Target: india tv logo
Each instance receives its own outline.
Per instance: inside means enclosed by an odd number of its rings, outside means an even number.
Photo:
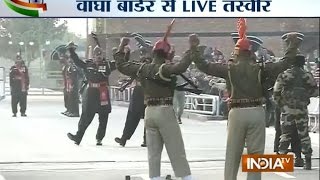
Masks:
[[[47,4],[42,1],[44,0],[4,0],[4,1],[9,8],[14,11],[20,14],[32,17],[39,17],[39,13],[46,11],[47,11]]]

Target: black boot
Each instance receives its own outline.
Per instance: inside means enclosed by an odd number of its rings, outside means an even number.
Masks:
[[[311,170],[312,168],[311,156],[310,155],[306,155],[305,158],[305,164],[304,169],[307,170]]]
[[[126,143],[126,140],[121,138],[116,137],[115,140],[118,144],[119,143],[122,147],[125,147]]]
[[[178,123],[181,124],[182,124],[182,122],[181,117],[178,117]]]
[[[97,145],[98,146],[102,146],[102,140],[97,140],[96,146]]]
[[[24,113],[21,113],[21,117],[26,117],[28,116]]]
[[[294,163],[294,167],[304,167],[304,161],[301,157],[297,157],[299,158],[296,158]]]
[[[17,117],[16,113],[15,115],[14,113],[12,117]]]
[[[141,144],[141,147],[147,147],[147,145],[145,141]]]
[[[80,141],[77,137],[77,136],[70,133],[67,134],[67,135],[70,140],[74,141],[76,145],[79,145],[80,143]]]

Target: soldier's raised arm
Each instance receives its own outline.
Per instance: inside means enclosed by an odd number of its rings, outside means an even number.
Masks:
[[[68,51],[69,49],[70,54],[70,58],[72,59],[76,66],[81,67],[79,68],[85,69],[86,67],[86,63],[80,59],[78,55],[77,55],[75,51],[76,49],[76,45],[72,42],[70,42],[67,46]],[[90,53],[90,50],[89,51]]]
[[[200,41],[199,40],[197,36],[198,35],[193,34],[189,36],[189,50],[186,51],[183,55],[181,61],[178,62],[173,64],[163,64],[161,67],[161,71],[164,76],[168,77],[172,75],[173,74],[177,75],[183,73],[187,70],[193,59],[197,58],[201,55],[197,47],[198,47]]]
[[[129,57],[130,57],[128,53],[130,53],[130,49],[125,47],[129,46],[128,45],[130,41],[130,39],[128,38],[122,38],[118,51],[114,54],[114,58],[116,66],[119,71],[120,72],[125,75],[130,76],[145,75],[147,74],[144,71],[144,65],[146,64],[134,62],[130,61],[129,63]]]
[[[203,52],[196,51],[198,52],[193,56],[192,55],[193,61],[196,65],[197,68],[201,71],[209,75],[215,76],[217,77],[226,78],[228,74],[228,66],[225,64],[209,62],[205,60],[203,56]],[[199,37],[195,37],[193,38],[197,38]]]
[[[296,57],[299,52],[299,50],[298,49],[303,39],[303,35],[299,33],[292,32],[287,34],[286,34],[282,37],[283,39],[286,43],[286,48],[284,56],[280,62],[266,64],[265,67],[265,71],[267,76],[275,77],[275,79],[278,75],[279,74],[289,68],[291,64],[291,60]]]

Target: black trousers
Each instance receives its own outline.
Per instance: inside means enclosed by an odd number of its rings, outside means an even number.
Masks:
[[[281,126],[281,121],[280,123],[281,116],[281,112],[280,108],[276,107],[275,110],[276,117],[275,120],[275,129],[276,131],[274,143],[274,152],[278,152],[280,143],[279,144],[281,133],[282,135]],[[294,126],[295,129],[292,130],[293,133],[291,139],[291,145],[292,151],[296,156],[297,158],[301,158],[301,151],[302,153],[301,146],[301,142],[299,138],[298,132],[296,128],[296,126]]]
[[[73,90],[72,92],[68,93],[68,109],[70,113],[77,115],[79,115],[79,94],[77,89]]]
[[[135,87],[133,91],[132,96],[130,100],[130,103],[126,119],[125,126],[123,132],[122,139],[129,140],[132,136],[134,133],[141,119],[144,118],[145,109],[146,107],[144,104],[144,97],[143,88],[140,86],[135,86]],[[145,132],[144,135],[145,137]]]
[[[68,99],[69,101],[68,94],[68,93],[65,89],[64,91],[64,105],[66,109],[67,112],[70,112],[69,106],[69,102]]]
[[[26,92],[23,92],[19,93],[12,93],[11,98],[11,105],[13,114],[16,114],[18,112],[17,107],[19,103],[20,106],[20,112],[21,114],[25,114],[27,106],[27,94]]]
[[[104,106],[100,106],[98,110],[98,112],[90,110],[90,109],[87,110],[82,112],[79,123],[78,124],[78,130],[76,136],[79,142],[81,142],[86,130],[91,123],[94,118],[95,114],[98,113],[99,117],[99,125],[96,136],[96,140],[103,140],[104,136],[105,137],[107,125],[108,121],[109,113]]]

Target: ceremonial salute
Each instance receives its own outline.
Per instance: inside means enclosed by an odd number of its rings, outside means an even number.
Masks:
[[[305,155],[305,164],[304,168],[311,171],[311,158],[312,152],[311,141],[308,132],[308,106],[310,103],[310,97],[314,97],[319,95],[319,94],[316,82],[312,74],[304,70],[305,61],[305,57],[300,54],[292,59],[293,63],[291,68],[285,71],[279,75],[274,86],[274,97],[277,104],[280,108],[282,113],[281,116],[281,126],[282,134],[280,138],[279,154],[287,154],[289,145],[293,141],[290,139],[294,138],[294,134],[298,131],[298,135],[301,142],[302,153]],[[299,40],[302,41],[303,36],[301,35]],[[287,39],[286,37],[290,35],[285,35],[283,39]]]
[[[261,79],[261,73],[265,76],[269,76],[280,73],[289,67],[289,63],[290,57],[295,56],[297,48],[295,43],[289,43],[284,60],[278,63],[269,64],[265,65],[263,72],[259,64],[255,63],[256,60],[252,50],[254,41],[250,42],[246,35],[246,21],[244,18],[240,18],[238,22],[238,27],[239,39],[237,42],[234,53],[234,60],[229,64],[212,63],[204,61],[203,58],[195,58],[197,67],[202,71],[208,74],[226,79],[228,86],[228,91],[230,92],[229,107],[231,108],[228,119],[228,131],[226,155],[225,168],[225,180],[236,180],[241,157],[245,142],[247,143],[247,148],[248,154],[263,154],[265,147],[265,125],[264,110],[262,106],[263,100],[263,91]],[[261,180],[261,173],[248,173],[247,180]],[[288,36],[288,41],[290,42],[295,40],[295,36],[293,35]]]
[[[74,135],[68,132],[68,137],[78,145],[80,144],[83,137],[87,128],[92,121],[96,113],[100,114],[99,115],[99,125],[98,130],[96,135],[97,145],[102,146],[102,141],[105,136],[109,113],[111,112],[111,106],[109,92],[109,76],[114,69],[115,71],[115,64],[106,60],[103,56],[103,52],[98,43],[98,45],[94,48],[93,53],[93,58],[86,61],[85,62],[79,59],[78,55],[75,52],[75,46],[72,42],[68,46],[70,53],[70,57],[78,67],[82,68],[87,79],[87,83],[84,89],[82,97],[83,104],[82,108],[82,112],[78,126],[78,132]],[[91,48],[89,48],[89,52],[91,52]]]
[[[118,70],[122,73],[129,76],[137,76],[141,82],[142,86],[144,90],[144,94],[147,106],[145,113],[145,121],[147,137],[148,156],[149,166],[149,175],[152,180],[157,180],[161,179],[160,176],[161,156],[164,143],[166,148],[176,177],[182,177],[183,180],[190,180],[192,179],[189,165],[187,161],[182,137],[179,125],[176,119],[172,104],[175,85],[175,76],[186,71],[192,60],[193,56],[198,53],[197,48],[199,41],[192,36],[190,39],[190,49],[185,53],[181,62],[176,64],[168,64],[164,62],[167,60],[172,59],[173,55],[170,51],[171,47],[167,40],[167,37],[174,23],[172,22],[163,40],[157,41],[153,48],[153,53],[154,57],[151,64],[130,62],[127,55],[131,52],[130,51],[127,46],[129,43],[129,39],[123,38],[120,43],[118,52],[115,54],[115,58]]]
[[[28,68],[26,67],[24,62],[19,54],[18,56],[17,54],[15,65],[11,67],[9,77],[10,75],[10,80],[11,98],[11,102],[13,117],[17,116],[17,106],[19,103],[20,107],[20,112],[22,117],[26,117],[27,100],[27,96],[29,88],[29,79]]]

